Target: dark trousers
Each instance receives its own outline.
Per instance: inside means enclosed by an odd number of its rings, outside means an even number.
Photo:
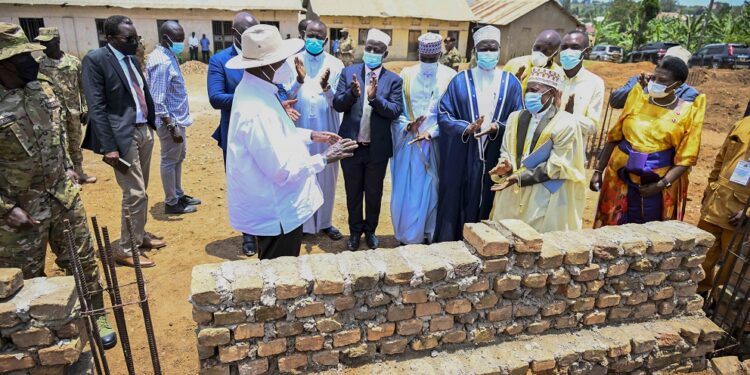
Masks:
[[[198,60],[198,47],[189,47],[189,57],[191,61],[194,60]]]
[[[209,57],[209,51],[202,51],[202,60],[204,63],[208,63]]]
[[[368,146],[360,144],[352,157],[341,161],[347,198],[348,220],[351,235],[360,235],[364,233],[375,233],[378,224],[383,192],[383,183],[387,168],[388,160],[377,162],[370,161],[370,150]],[[363,196],[365,205],[365,214],[363,219]]]
[[[256,236],[257,242],[257,250],[259,259],[272,259],[284,256],[299,256],[303,233],[302,228],[302,224],[299,227],[288,233],[284,233],[274,236]]]

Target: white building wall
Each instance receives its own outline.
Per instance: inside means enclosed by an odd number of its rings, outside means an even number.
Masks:
[[[139,34],[143,38],[147,53],[151,51],[159,39],[156,20],[169,19],[177,19],[184,29],[187,37],[194,31],[199,40],[204,33],[213,44],[212,21],[231,21],[236,13],[231,11],[196,9],[150,9],[142,8],[132,9],[108,7],[39,6],[18,4],[19,5],[0,5],[0,21],[19,23],[19,18],[43,18],[45,26],[61,28],[61,46],[64,51],[81,56],[98,47],[98,38],[95,19],[105,19],[112,15],[121,14],[131,18]],[[279,22],[280,33],[284,36],[288,34],[295,35],[299,16],[298,11],[250,11],[261,21],[274,21]],[[187,57],[187,48],[184,56]]]

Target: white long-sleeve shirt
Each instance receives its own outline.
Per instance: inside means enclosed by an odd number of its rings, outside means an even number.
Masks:
[[[574,115],[578,124],[581,129],[584,141],[591,135],[595,133],[600,123],[600,119],[604,100],[604,82],[600,77],[582,67],[577,74],[573,78],[569,78],[563,73],[562,91],[560,111],[565,109],[571,95],[575,95],[574,102]]]
[[[324,168],[326,163],[322,155],[311,156],[305,144],[311,143],[311,131],[295,127],[283,108],[277,96],[278,87],[245,72],[243,78],[235,91],[229,126],[227,153],[227,195],[230,223],[236,230],[253,235],[272,236],[291,232],[308,220],[323,203],[322,192],[316,180],[316,174]]]

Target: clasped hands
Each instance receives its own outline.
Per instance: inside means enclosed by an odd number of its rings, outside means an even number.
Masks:
[[[491,187],[491,191],[495,191],[496,192],[501,191],[517,183],[518,183],[518,174],[507,174],[511,173],[513,168],[507,159],[502,159],[493,169],[488,172],[491,176],[496,176],[501,177],[508,175],[506,178],[502,179],[499,183],[495,184]]]

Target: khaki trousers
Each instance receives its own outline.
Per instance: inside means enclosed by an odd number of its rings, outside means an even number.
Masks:
[[[127,154],[119,156],[132,165],[125,174],[115,171],[115,177],[122,191],[122,213],[120,247],[121,251],[128,255],[132,254],[132,249],[137,249],[142,245],[145,234],[145,228],[148,212],[148,201],[147,190],[152,152],[154,143],[153,132],[146,124],[134,129],[133,140]],[[126,218],[129,209],[133,226],[133,240],[131,241],[130,235],[127,229]]]
[[[708,291],[712,289],[714,280],[716,273],[716,267],[719,262],[727,252],[735,230],[729,230],[703,220],[698,223],[698,228],[702,229],[712,234],[716,239],[713,245],[708,251],[702,266],[706,275],[705,279],[700,282],[698,290],[700,292]],[[736,257],[730,253],[725,262],[725,266],[721,270],[721,274],[718,280],[718,285],[722,285],[726,283],[731,273],[729,268]]]

